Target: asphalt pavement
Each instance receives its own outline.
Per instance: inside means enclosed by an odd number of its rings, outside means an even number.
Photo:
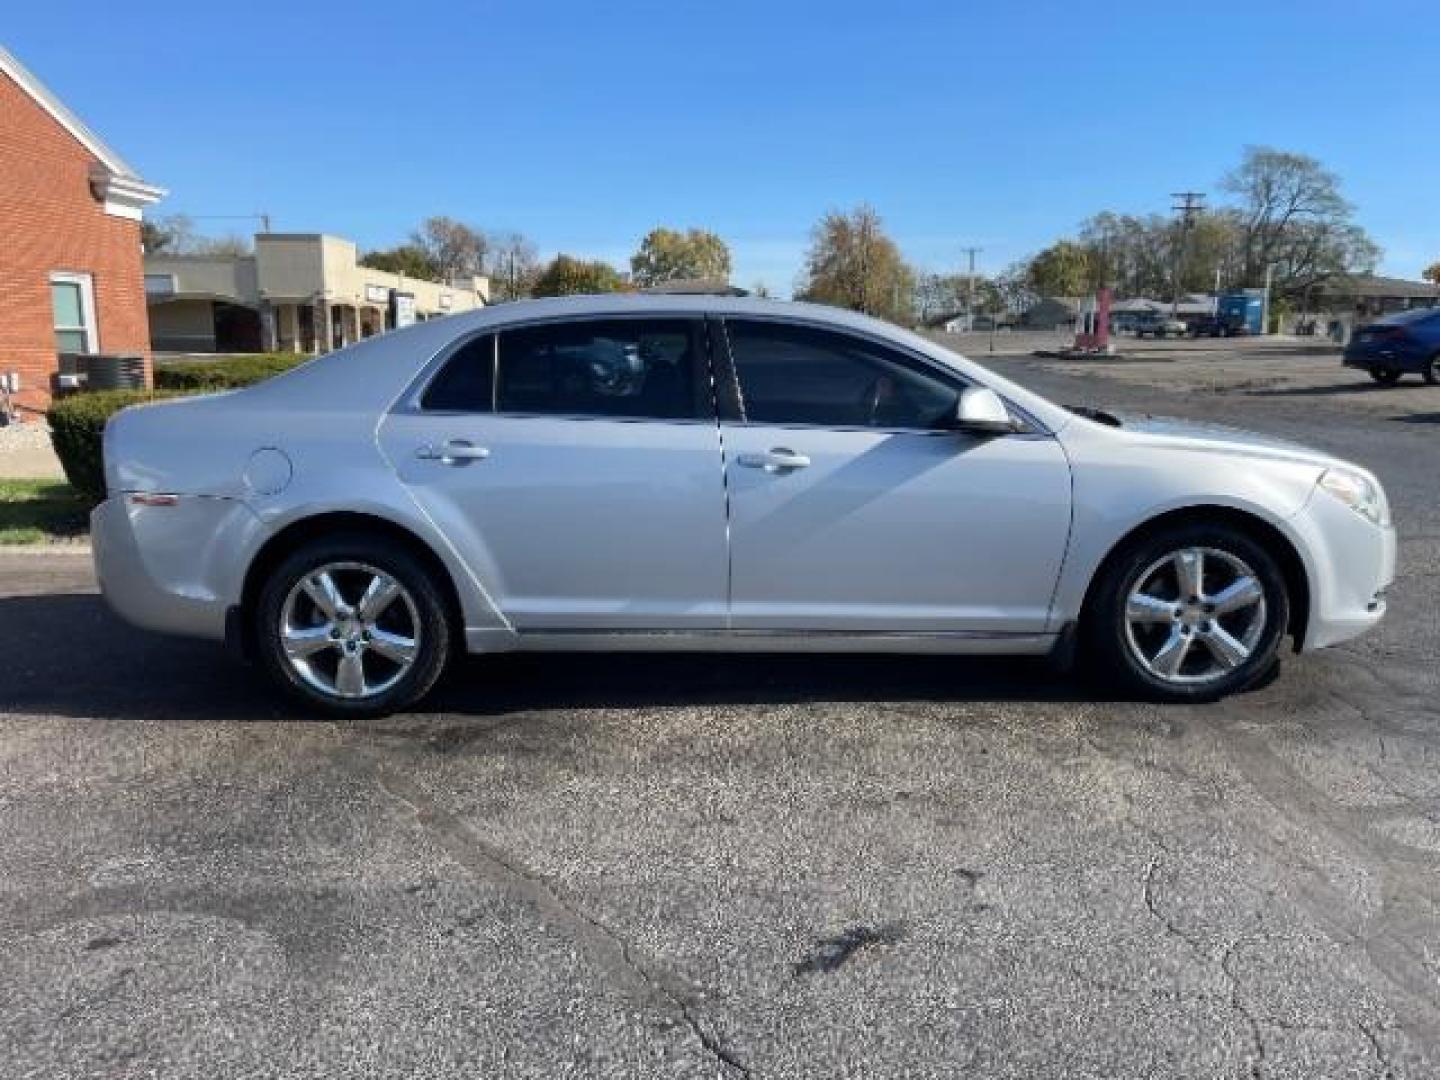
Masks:
[[[836,1077],[882,1076],[1427,1077],[1440,1073],[1440,575],[1439,388],[1354,408],[1365,387],[1340,378],[1333,393],[1265,394],[1250,385],[1198,394],[1022,358],[994,366],[1060,400],[1220,420],[1329,447],[1374,468],[1390,490],[1401,533],[1400,572],[1386,623],[1361,641],[1289,661],[1270,686],[1215,706],[1167,708],[1111,700],[1034,662],[927,657],[514,656],[466,661],[423,712],[353,726],[314,722],[281,708],[252,673],[207,644],[163,640],[123,626],[103,609],[83,556],[0,554],[0,1075],[7,1077],[493,1076]]]

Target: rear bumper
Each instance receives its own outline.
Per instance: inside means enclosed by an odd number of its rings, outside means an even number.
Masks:
[[[102,502],[91,514],[92,548],[98,582],[108,605],[127,622],[157,632],[221,641],[225,639],[226,611],[239,600],[247,551],[253,549],[263,529],[259,521],[243,503],[230,499],[182,496],[171,506],[135,505],[121,495]]]

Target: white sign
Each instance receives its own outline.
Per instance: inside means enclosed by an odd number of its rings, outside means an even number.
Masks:
[[[367,284],[365,290],[365,299],[370,302],[378,302],[383,303],[388,299],[390,291],[388,287],[381,285]]]
[[[396,291],[391,294],[394,313],[394,325],[397,330],[412,325],[416,322],[416,308],[414,294]]]
[[[451,307],[452,297],[450,293],[441,293],[439,296],[439,307],[443,309],[448,309]]]

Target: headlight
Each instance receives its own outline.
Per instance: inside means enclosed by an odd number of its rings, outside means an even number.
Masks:
[[[1376,525],[1389,526],[1389,508],[1384,494],[1378,483],[1361,473],[1342,468],[1333,468],[1326,471],[1319,480],[1318,486]]]

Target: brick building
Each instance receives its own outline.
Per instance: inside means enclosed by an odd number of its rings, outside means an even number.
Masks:
[[[143,278],[140,222],[143,209],[165,193],[142,179],[4,49],[0,47],[0,375],[18,374],[20,390],[15,400],[22,419],[34,419],[47,407],[60,353],[98,353],[146,356],[148,369],[149,337]]]

